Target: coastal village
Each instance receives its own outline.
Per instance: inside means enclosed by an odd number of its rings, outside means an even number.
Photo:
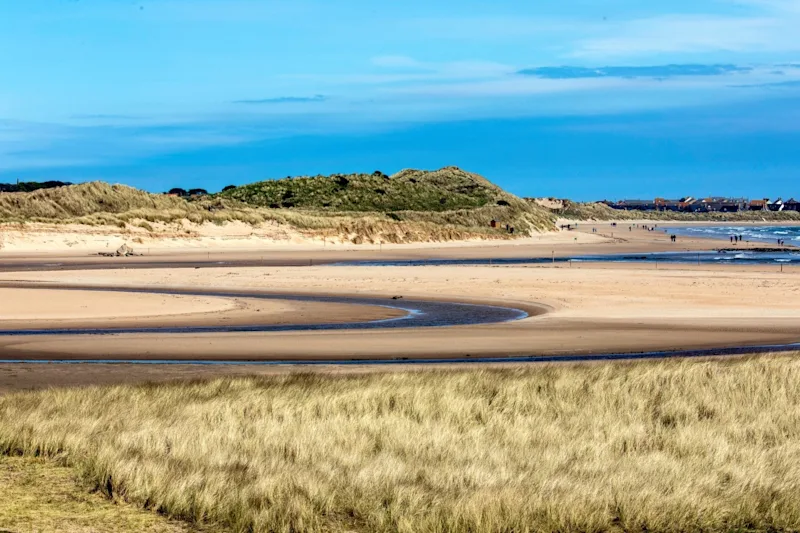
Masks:
[[[628,199],[616,201],[604,200],[600,202],[618,210],[657,211],[687,212],[694,213],[756,211],[771,211],[775,212],[786,211],[800,212],[800,201],[794,198],[784,201],[780,198],[775,200],[765,199],[758,199],[752,200],[745,198],[717,197],[695,198],[691,196],[679,199],[656,198],[652,200]]]

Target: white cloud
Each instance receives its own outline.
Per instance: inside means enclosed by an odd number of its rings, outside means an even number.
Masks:
[[[750,6],[777,13],[800,13],[800,3],[796,0],[733,0],[733,4]]]
[[[371,59],[372,64],[379,67],[392,68],[400,68],[405,69],[410,68],[414,69],[421,68],[425,68],[424,64],[410,57],[401,55],[388,55],[386,56],[378,56]]]
[[[457,79],[475,77],[488,77],[504,75],[514,72],[515,67],[497,62],[475,61],[425,62],[408,56],[398,55],[373,57],[370,64],[383,68],[405,71],[412,70],[419,74],[427,74],[427,78],[452,78]]]
[[[68,3],[67,8],[49,11],[43,10],[36,14],[37,18],[54,19],[70,18],[88,20],[164,21],[226,23],[235,22],[273,22],[277,20],[291,20],[298,17],[305,17],[314,15],[314,6],[306,2],[242,0],[134,0],[111,2],[104,0],[82,0]]]
[[[332,92],[347,91],[351,97],[362,97],[376,86],[389,86],[455,82],[467,80],[487,80],[508,76],[516,72],[518,66],[492,62],[476,61],[426,62],[410,57],[397,55],[399,56],[379,56],[371,59],[369,63],[380,68],[380,71],[368,73],[318,74],[307,74],[280,76],[279,79],[290,80],[307,84],[313,83],[316,87],[333,87]]]
[[[797,29],[800,25],[800,13],[784,12],[781,17],[768,14],[757,17],[726,17],[703,15],[671,15],[626,21],[611,25],[604,35],[578,41],[571,56],[591,59],[645,56],[653,54],[668,53],[732,52],[737,53],[766,52],[785,52],[800,51],[800,40],[797,36]]]
[[[519,38],[560,33],[571,34],[578,30],[591,28],[595,25],[568,20],[549,17],[515,16],[499,16],[479,16],[439,18],[418,18],[398,22],[398,28],[413,32],[424,36],[430,39],[446,39],[476,41],[489,41],[494,42],[508,40],[518,40]]]

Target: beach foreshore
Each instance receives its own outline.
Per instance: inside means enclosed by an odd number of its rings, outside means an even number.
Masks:
[[[264,241],[257,246],[214,246],[212,242],[206,242],[201,246],[189,246],[186,241],[164,242],[151,246],[132,245],[134,255],[126,257],[103,257],[99,255],[106,248],[73,249],[56,246],[51,249],[44,247],[18,252],[12,246],[0,250],[0,270],[21,270],[25,264],[38,263],[40,268],[67,268],[71,265],[95,263],[105,268],[133,266],[154,261],[184,263],[216,261],[247,263],[251,266],[304,266],[353,261],[383,261],[445,259],[538,258],[612,254],[703,251],[730,247],[729,240],[698,237],[679,237],[676,242],[671,242],[669,232],[660,227],[653,231],[646,230],[653,224],[628,225],[605,223],[581,223],[572,229],[510,240],[458,241],[439,243],[337,245],[311,241],[299,243],[275,242]],[[764,242],[738,242],[735,248],[743,250],[764,247]],[[131,242],[120,238],[112,242],[116,247]]]
[[[800,308],[795,304],[800,285],[800,268],[788,267],[782,272],[773,266],[608,264],[604,263],[394,267],[344,266],[324,265],[345,260],[433,257],[523,257],[599,253],[615,253],[708,248],[713,241],[692,238],[671,243],[667,234],[635,228],[622,237],[610,236],[612,226],[593,225],[541,239],[515,243],[345,251],[287,250],[265,253],[275,265],[218,265],[214,268],[178,268],[174,265],[192,258],[228,260],[252,256],[252,252],[185,254],[172,253],[157,257],[96,258],[102,269],[70,269],[70,261],[86,261],[85,255],[60,258],[62,271],[24,272],[25,265],[42,260],[39,256],[3,257],[0,282],[17,284],[14,295],[23,305],[5,307],[0,324],[3,330],[25,323],[27,327],[145,324],[166,327],[185,324],[288,323],[373,320],[391,316],[392,310],[324,303],[309,304],[302,309],[297,302],[271,301],[268,305],[230,297],[189,299],[174,294],[131,298],[129,294],[88,291],[71,298],[49,290],[22,290],[28,284],[91,285],[112,288],[122,287],[276,291],[285,293],[359,295],[484,302],[511,307],[541,306],[549,312],[510,323],[440,328],[346,331],[168,334],[160,333],[89,336],[0,337],[0,360],[97,359],[197,361],[314,361],[369,360],[584,354],[692,349],[800,342]],[[0,390],[16,390],[43,386],[118,382],[268,371],[245,366],[181,371],[179,366],[160,369],[124,366],[88,367],[40,365],[1,365]],[[131,261],[165,261],[161,268],[131,269]]]

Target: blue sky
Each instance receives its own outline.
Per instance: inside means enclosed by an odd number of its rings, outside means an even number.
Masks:
[[[455,0],[390,2],[301,0],[289,1],[215,0],[0,0],[0,182],[21,179],[109,180],[159,191],[175,186],[219,187],[288,175],[457,166],[480,173],[517,194],[591,199],[630,196],[725,194],[800,197],[800,0],[625,0],[540,2]]]

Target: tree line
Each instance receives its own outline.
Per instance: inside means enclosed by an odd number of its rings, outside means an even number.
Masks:
[[[46,181],[44,182],[28,182],[6,183],[0,183],[0,192],[32,192],[41,189],[48,189],[72,185],[72,183],[57,181]]]

